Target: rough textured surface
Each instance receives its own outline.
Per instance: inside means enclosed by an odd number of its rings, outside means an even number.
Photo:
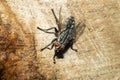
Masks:
[[[6,42],[16,43],[15,40],[19,43],[25,45],[23,46],[16,46],[20,48],[18,49],[17,49],[13,46],[18,44],[12,44],[13,48],[9,50],[3,51],[7,48],[2,46],[1,49],[0,58],[1,56],[0,65],[0,71],[2,71],[2,74],[0,74],[0,77],[5,78],[12,80],[43,80],[98,80],[120,80],[120,1],[118,0],[63,0],[26,0],[0,0],[0,34],[1,32],[0,37],[8,37],[4,35],[7,34],[11,36],[13,33],[17,35],[17,37],[9,38],[10,37],[7,38],[11,40]],[[49,28],[55,26],[56,26],[55,21],[50,9],[53,8],[58,16],[59,9],[62,5],[62,11],[63,21],[72,14],[76,18],[76,23],[81,22],[85,24],[86,25],[85,29],[82,34],[79,34],[79,37],[77,41],[74,46],[74,47],[78,49],[77,53],[69,49],[67,53],[64,55],[64,59],[58,59],[56,64],[54,66],[52,58],[54,54],[54,50],[45,50],[42,52],[40,52],[40,48],[41,48],[48,44],[54,37],[54,35],[50,35],[40,31],[35,28],[38,26],[42,28]],[[13,64],[17,64],[17,66],[10,67],[8,70],[4,69],[4,65],[6,69],[7,68]],[[5,52],[9,53],[8,57],[10,58],[6,59],[4,55]],[[5,27],[8,22],[11,27]],[[19,61],[16,62],[15,61],[10,59],[14,59]],[[11,29],[7,31],[7,28]],[[37,52],[37,57],[35,57],[35,56]],[[8,44],[10,43],[6,43],[6,45]],[[28,55],[28,57],[24,57]],[[12,50],[12,52],[8,52],[11,51]],[[2,38],[1,41],[2,43]]]

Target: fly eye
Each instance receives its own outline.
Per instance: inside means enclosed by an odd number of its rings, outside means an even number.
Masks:
[[[54,45],[54,46],[58,47],[60,43],[59,42],[55,42]]]

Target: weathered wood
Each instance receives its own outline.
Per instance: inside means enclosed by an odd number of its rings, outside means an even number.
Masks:
[[[8,60],[9,61],[5,63],[6,68],[8,68],[9,67],[11,63],[15,65],[16,64],[21,66],[15,66],[9,68],[11,69],[8,69],[8,73],[10,71],[9,76],[7,79],[13,74],[14,76],[9,79],[15,80],[15,79],[19,80],[30,79],[34,80],[38,79],[49,80],[100,80],[120,80],[120,26],[120,4],[120,0],[65,0],[55,0],[21,0],[0,0],[0,14],[1,12],[0,23],[3,27],[6,22],[11,24],[11,31],[13,30],[12,29],[19,34],[19,38],[23,40],[25,47],[21,50],[16,51],[16,55],[11,53],[9,55],[7,50],[7,56],[9,56]],[[62,5],[62,17],[64,22],[66,20],[65,19],[71,15],[75,17],[76,23],[76,25],[80,22],[86,25],[83,32],[78,32],[79,36],[74,47],[78,48],[78,53],[71,51],[73,50],[68,50],[68,52],[64,55],[64,59],[57,59],[55,66],[52,62],[52,59],[54,52],[53,50],[49,51],[50,50],[46,50],[42,52],[40,52],[40,48],[41,48],[51,41],[54,37],[54,35],[50,35],[37,30],[37,26],[41,27],[42,28],[48,28],[57,26],[51,11],[52,7],[56,12],[59,12],[59,9]],[[1,61],[5,59],[2,53],[0,53]],[[14,62],[14,59],[12,62],[12,58],[18,60],[18,62]],[[34,56],[38,56],[36,60],[34,60]],[[55,13],[57,17],[60,13]],[[0,30],[2,34],[1,28],[1,26]]]

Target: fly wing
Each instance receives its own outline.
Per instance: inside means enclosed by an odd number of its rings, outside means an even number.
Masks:
[[[76,30],[76,42],[78,39],[83,33],[85,29],[86,25],[85,26],[84,22],[80,22],[75,26]]]

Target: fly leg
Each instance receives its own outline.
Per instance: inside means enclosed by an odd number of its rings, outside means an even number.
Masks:
[[[54,44],[52,44],[51,48],[47,48],[47,49],[52,50],[54,46]]]
[[[72,44],[71,48],[73,51],[78,52],[77,49],[74,49]]]
[[[57,55],[54,55],[53,58],[53,63],[56,64],[55,56]]]
[[[78,52],[76,51],[78,50],[73,48],[73,44],[74,42],[72,40],[71,45],[72,46],[70,46],[73,51]]]
[[[56,38],[52,40],[50,44],[47,45],[43,48],[40,50],[42,51],[47,48],[48,50],[48,46],[49,46],[54,43],[57,39],[58,38]]]
[[[55,53],[53,57],[53,63],[56,64],[56,62],[55,57],[56,57],[58,53],[56,49],[55,49],[54,53],[55,51]],[[56,48],[56,47],[55,46],[55,48]]]
[[[38,27],[36,28],[46,33],[53,34],[55,34],[56,37],[58,33],[59,32],[56,27],[54,27],[47,29],[43,29]],[[49,32],[49,30],[51,30],[54,29],[56,31],[54,32]]]
[[[53,57],[53,63],[56,64],[56,62],[55,58],[57,53],[55,49],[55,53]]]

